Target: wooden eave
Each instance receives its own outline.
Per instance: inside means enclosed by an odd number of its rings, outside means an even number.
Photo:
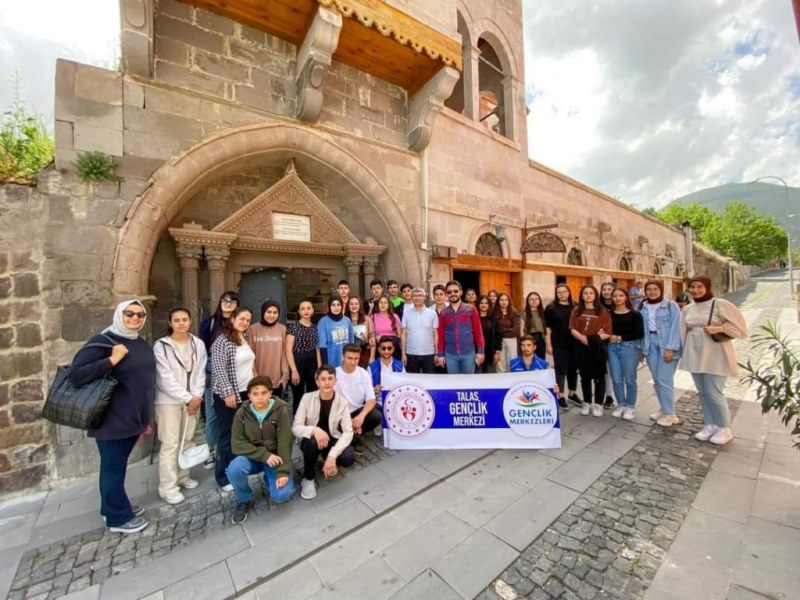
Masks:
[[[404,88],[412,96],[445,65],[462,70],[461,48],[460,43],[380,0],[242,0],[179,0],[184,3],[209,11],[286,40],[301,47],[319,5],[342,14],[343,23],[338,46],[332,58],[342,63]]]

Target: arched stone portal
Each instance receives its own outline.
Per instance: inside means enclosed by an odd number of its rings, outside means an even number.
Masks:
[[[173,219],[189,199],[216,180],[257,166],[263,161],[283,156],[313,163],[320,174],[330,173],[331,177],[344,179],[361,197],[353,200],[364,202],[364,210],[373,213],[375,229],[370,235],[387,248],[384,270],[397,279],[423,282],[423,276],[415,238],[400,208],[381,180],[355,155],[337,144],[327,135],[302,126],[290,125],[259,124],[228,130],[207,138],[164,164],[151,177],[151,185],[134,202],[129,210],[116,252],[113,276],[113,291],[116,296],[148,297],[151,264],[159,241]]]

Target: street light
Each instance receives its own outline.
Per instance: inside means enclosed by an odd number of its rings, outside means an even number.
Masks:
[[[789,213],[789,197],[788,186],[783,178],[775,176],[762,176],[748,183],[753,183],[765,180],[766,179],[772,179],[780,181],[784,188],[785,196],[785,208],[787,220],[787,235],[788,245],[787,243],[790,292],[792,299],[795,293],[793,273],[792,242],[791,222],[788,220],[798,215]]]

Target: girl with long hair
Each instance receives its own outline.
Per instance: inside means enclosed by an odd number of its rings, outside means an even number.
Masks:
[[[637,398],[637,369],[641,355],[641,341],[644,335],[644,328],[641,314],[633,308],[627,290],[618,287],[612,294],[613,309],[610,313],[613,334],[608,341],[608,364],[611,374],[611,379],[618,405],[612,413],[612,417],[630,420],[634,419],[634,410]]]
[[[207,356],[205,345],[201,339],[191,334],[191,314],[187,308],[175,308],[169,312],[167,334],[155,343],[154,348],[157,369],[156,376],[156,393],[155,408],[158,438],[160,443],[159,458],[159,484],[158,491],[161,498],[169,504],[180,504],[185,498],[179,488],[195,489],[200,483],[190,477],[189,469],[181,469],[178,464],[178,456],[182,437],[185,449],[194,446],[194,437],[198,414],[203,401],[203,394],[205,389]]]
[[[255,354],[244,337],[249,327],[252,317],[252,311],[246,307],[239,307],[232,314],[230,319],[223,324],[219,335],[212,345],[211,351],[212,373],[212,382],[214,397],[213,404],[217,417],[219,432],[215,470],[215,477],[219,486],[226,492],[233,490],[226,473],[227,468],[233,458],[231,447],[231,432],[234,416],[238,407],[247,397],[247,385],[255,375]]]
[[[493,311],[500,328],[502,340],[501,354],[500,359],[496,365],[497,371],[502,373],[510,371],[510,362],[512,358],[516,358],[518,354],[518,347],[519,339],[522,334],[522,320],[519,314],[514,307],[508,294],[503,292],[499,294]]]
[[[564,395],[568,389],[568,399],[577,406],[583,406],[583,401],[576,395],[577,383],[577,365],[575,352],[576,342],[570,332],[569,324],[574,305],[570,288],[565,284],[558,284],[555,289],[555,300],[545,307],[546,339],[546,345],[547,353],[553,356],[553,360],[559,392],[558,402],[561,409],[568,410],[569,406]]]
[[[500,360],[502,348],[502,337],[499,325],[495,317],[491,307],[491,303],[486,295],[482,295],[478,299],[476,304],[480,319],[485,343],[485,359],[480,369],[482,373],[494,373],[496,364]]]
[[[299,403],[303,395],[317,389],[315,377],[316,371],[321,364],[318,342],[318,331],[312,320],[314,309],[313,301],[306,299],[299,303],[297,311],[299,317],[297,321],[288,324],[286,339],[286,356],[290,371],[290,381],[292,393],[293,414],[296,414]]]
[[[392,337],[395,349],[392,357],[398,360],[402,360],[401,333],[402,325],[400,320],[395,313],[390,298],[385,295],[379,298],[377,302],[377,309],[373,312],[372,317],[375,338],[380,339],[386,336]],[[374,361],[375,351],[374,345],[371,350],[371,362]]]
[[[581,289],[579,302],[571,314],[569,326],[572,336],[578,341],[576,353],[584,402],[581,412],[584,416],[591,414],[596,417],[601,417],[603,413],[603,402],[605,390],[606,361],[602,346],[602,342],[610,338],[612,331],[612,325],[609,312],[599,304],[599,291],[592,285],[584,285]]]
[[[347,315],[352,323],[354,334],[354,342],[359,345],[361,352],[361,356],[359,362],[359,366],[366,368],[372,361],[372,356],[374,356],[376,343],[372,318],[365,314],[362,301],[359,297],[354,296],[349,299],[347,309]]]
[[[546,325],[544,307],[541,296],[538,292],[533,291],[528,294],[525,301],[524,318],[524,334],[530,335],[535,339],[536,345],[535,354],[540,358],[544,360],[546,357],[546,343],[545,339],[546,331]]]
[[[603,405],[604,409],[611,409],[614,405],[614,399],[611,394],[612,389],[615,389],[611,377],[611,370],[608,362],[609,358],[609,348],[608,341],[604,341],[603,346],[604,353],[606,360],[606,367],[605,384],[606,393]],[[600,303],[610,314],[614,308],[612,296],[616,286],[613,282],[604,282],[600,288]]]

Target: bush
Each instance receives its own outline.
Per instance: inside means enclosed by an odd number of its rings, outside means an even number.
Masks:
[[[114,158],[101,152],[93,151],[80,154],[74,164],[80,176],[84,181],[95,182],[110,181],[116,179],[113,173],[115,166],[115,162]]]
[[[767,351],[763,366],[754,368],[750,360],[740,366],[748,373],[741,381],[756,385],[757,397],[761,403],[763,414],[773,410],[779,413],[784,425],[791,428],[791,436],[800,436],[800,361],[798,357],[798,348],[786,337],[781,337],[780,329],[772,323],[760,327],[758,332],[752,336],[754,347],[766,347]],[[800,439],[793,444],[800,450]]]
[[[27,113],[19,102],[15,101],[11,109],[4,114],[0,131],[0,182],[7,183],[31,184],[35,182],[37,173],[53,161],[55,147],[54,142],[38,119]]]

